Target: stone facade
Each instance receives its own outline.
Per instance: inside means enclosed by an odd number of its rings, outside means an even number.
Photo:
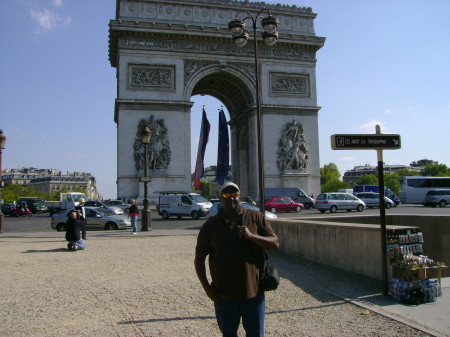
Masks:
[[[109,58],[112,66],[117,68],[118,90],[114,115],[118,132],[118,197],[143,199],[143,167],[136,162],[142,162],[142,150],[136,140],[141,121],[159,120],[165,123],[171,159],[167,166],[149,167],[149,192],[165,190],[189,190],[191,186],[190,116],[191,96],[199,94],[210,95],[220,100],[229,111],[232,174],[233,180],[240,185],[243,193],[258,198],[258,178],[254,43],[251,39],[245,47],[239,48],[233,44],[227,23],[236,17],[237,13],[244,10],[256,15],[262,8],[266,8],[280,20],[278,42],[273,46],[258,45],[259,75],[261,86],[261,116],[266,187],[299,187],[310,193],[320,193],[318,127],[318,112],[315,75],[316,53],[324,44],[325,38],[315,36],[313,21],[316,16],[311,8],[244,1],[216,0],[194,1],[117,0],[116,18],[110,22]],[[293,122],[301,134],[285,134]],[[280,154],[280,143],[284,139],[284,154]],[[280,165],[280,155],[284,157],[284,164]]]

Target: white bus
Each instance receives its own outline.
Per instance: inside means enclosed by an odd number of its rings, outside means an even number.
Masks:
[[[405,176],[400,178],[400,197],[401,203],[406,204],[424,204],[425,200],[425,196],[428,191],[434,189],[450,189],[450,177],[438,177],[416,176]]]

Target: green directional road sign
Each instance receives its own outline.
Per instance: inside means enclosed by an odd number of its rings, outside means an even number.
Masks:
[[[331,136],[331,148],[334,150],[365,150],[369,149],[382,150],[395,150],[401,148],[401,140],[400,135],[396,134],[372,134],[374,135],[366,134],[336,134]]]

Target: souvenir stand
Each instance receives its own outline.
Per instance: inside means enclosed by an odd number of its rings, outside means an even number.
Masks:
[[[421,231],[418,227],[417,229],[396,229],[387,231],[387,255],[392,267],[392,272],[393,280],[408,280],[420,285],[424,283],[429,278],[437,278],[439,286],[438,295],[441,296],[440,284],[441,286],[441,274],[443,269],[448,268],[443,262],[438,262],[426,256],[423,248],[424,238]],[[392,280],[391,287],[392,289]]]

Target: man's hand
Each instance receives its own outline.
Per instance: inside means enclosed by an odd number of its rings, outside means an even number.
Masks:
[[[217,301],[222,300],[222,299],[218,290],[212,285],[207,285],[209,286],[204,287],[204,289],[208,297],[213,301]]]
[[[238,228],[239,237],[240,237],[244,236],[246,239],[250,239],[254,236],[247,227],[248,226],[240,226],[236,227]]]

